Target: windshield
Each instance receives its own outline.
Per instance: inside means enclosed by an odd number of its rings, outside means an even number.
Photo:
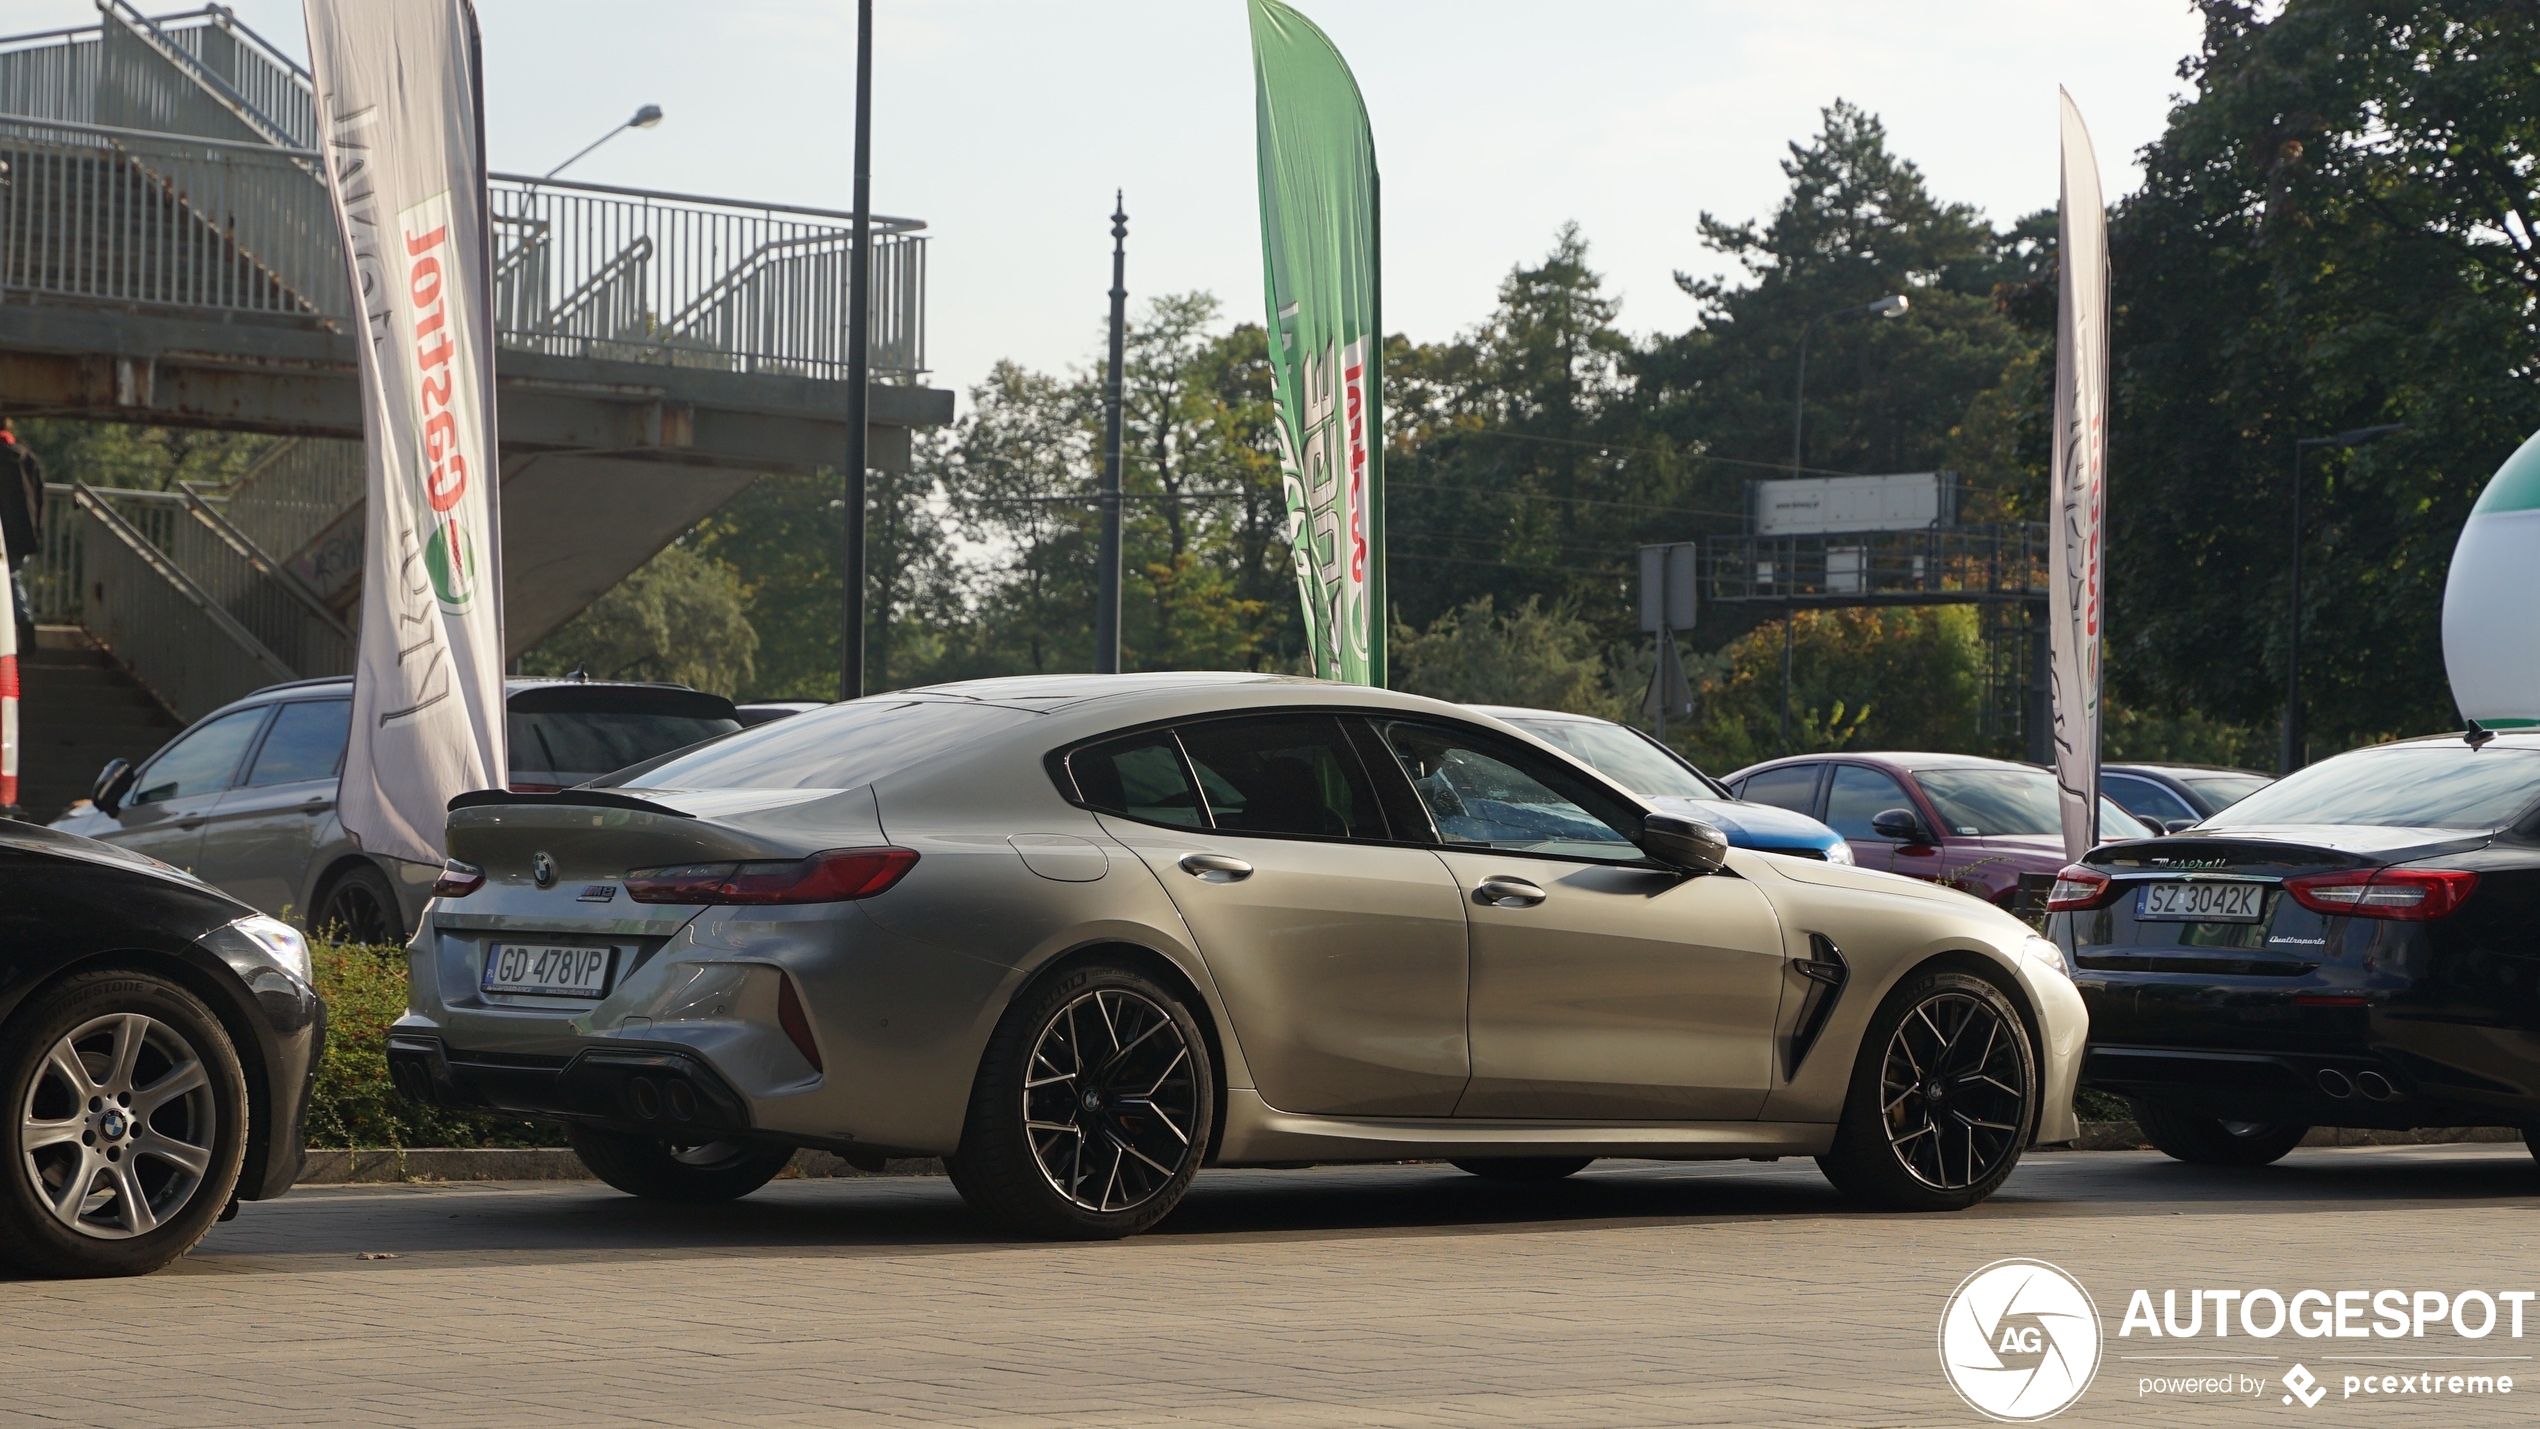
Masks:
[[[1629,729],[1602,721],[1534,719],[1510,719],[1510,723],[1595,768],[1626,789],[1644,797],[1670,796],[1703,799],[1726,798],[1725,792],[1709,784],[1706,779]]]
[[[2054,777],[2044,770],[2023,768],[1965,768],[1917,771],[1915,777],[1941,817],[1948,834],[1969,837],[2058,835],[2061,828]],[[2099,837],[2104,840],[2151,837],[2153,831],[2104,796],[2100,801]]]
[[[2212,804],[2217,811],[2230,807],[2273,782],[2269,776],[2252,774],[2240,775],[2220,775],[2190,774],[2183,777],[2183,782]]]
[[[621,711],[514,712],[508,714],[509,764],[514,781],[575,784],[741,728],[735,719]]]
[[[604,784],[657,789],[846,789],[862,785],[1034,716],[1029,711],[950,700],[894,700],[879,697],[828,706],[762,725],[646,768],[629,770]]]
[[[2460,742],[2390,745],[2352,752],[2303,769],[2263,788],[2204,822],[2206,828],[2293,824],[2441,827],[2493,829],[2511,824],[2540,797],[2540,752],[2518,748],[2473,749]]]

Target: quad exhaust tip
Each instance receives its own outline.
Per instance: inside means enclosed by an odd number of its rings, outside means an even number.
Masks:
[[[661,1121],[667,1112],[668,1119],[679,1122],[694,1122],[698,1112],[698,1100],[694,1089],[683,1080],[671,1079],[658,1083],[651,1077],[637,1076],[627,1082],[627,1096],[631,1109],[640,1120]]]
[[[2321,1091],[2332,1098],[2345,1099],[2354,1093],[2355,1085],[2345,1074],[2333,1068],[2323,1068],[2317,1074],[2317,1081]]]
[[[2387,1079],[2376,1071],[2365,1071],[2356,1077],[2356,1086],[2363,1095],[2372,1100],[2381,1101],[2392,1100],[2398,1093]]]

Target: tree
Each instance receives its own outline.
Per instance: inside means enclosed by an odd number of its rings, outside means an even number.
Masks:
[[[677,543],[667,547],[520,659],[523,674],[560,675],[581,666],[594,679],[670,681],[732,695],[750,687],[758,637],[744,613],[744,590],[732,568]]]
[[[1391,638],[1392,684],[1400,690],[1451,701],[1554,709],[1615,719],[1626,718],[1625,702],[1613,688],[1595,632],[1568,607],[1543,607],[1534,596],[1506,612],[1495,611],[1490,597],[1483,596],[1441,616],[1423,631],[1397,624]]]
[[[2122,206],[2113,228],[2115,408],[2111,425],[2110,635],[2117,696],[2144,707],[2187,707],[2238,723],[2272,720],[2285,688],[2292,442],[2394,420],[2409,431],[2353,452],[2314,452],[2307,466],[2304,676],[2313,738],[2330,748],[2454,724],[2438,636],[2448,554],[2483,481],[2540,421],[2540,334],[2531,177],[2540,166],[2540,41],[2526,6],[2470,0],[2295,0],[2271,20],[2236,0],[2204,0],[2205,44],[2181,69],[2194,89],[2146,157],[2146,187]]]
[[[1794,682],[1790,744],[1780,743],[1785,621],[1762,624],[1722,650],[1698,684],[1698,720],[1684,741],[1700,765],[1722,772],[1783,754],[1847,748],[1976,751],[1984,747],[1976,724],[1983,658],[1975,611],[1970,606],[1797,611],[1787,622]]]

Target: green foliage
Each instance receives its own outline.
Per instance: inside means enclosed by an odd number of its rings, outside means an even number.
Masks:
[[[93,486],[173,490],[178,481],[215,489],[226,488],[246,473],[264,453],[287,439],[248,433],[25,417],[12,423],[22,442],[40,458],[48,481],[82,483]]]
[[[1628,718],[1626,703],[1614,690],[1595,633],[1568,606],[1543,607],[1534,596],[1507,612],[1495,612],[1487,595],[1438,617],[1424,631],[1397,624],[1390,638],[1391,683],[1397,689],[1450,701],[1555,709],[1613,719]]]
[[[1696,689],[1698,713],[1684,743],[1702,766],[1720,773],[1783,754],[1851,748],[2005,753],[1988,748],[1976,729],[1982,653],[1974,610],[1966,605],[1928,608],[1798,611],[1788,623],[1793,677],[1790,742],[1780,741],[1785,622],[1763,624],[1731,644]]]
[[[2109,547],[2113,693],[2145,709],[2189,709],[2240,726],[2272,722],[2285,689],[2293,441],[2386,422],[2409,422],[2409,431],[2367,447],[2310,452],[2305,500],[2304,685],[2316,753],[2454,724],[2438,634],[2447,558],[2477,491],[2539,420],[2540,256],[2531,245],[2533,174],[2540,165],[2540,34],[2527,7],[2468,0],[2296,0],[2280,8],[2207,0],[2205,45],[2182,70],[2193,88],[2146,159],[2146,188],[2122,206],[2111,239],[2116,302],[2111,477],[2119,515]]]
[[[560,675],[582,665],[594,679],[673,681],[716,692],[734,692],[750,686],[758,637],[745,615],[741,583],[733,568],[676,543],[667,547],[520,660],[523,674]]]
[[[2193,709],[2168,710],[2139,708],[2111,699],[2103,703],[2102,758],[2109,762],[2165,762],[2203,764],[2267,771],[2277,768],[2281,732],[2274,726],[2230,724]]]
[[[388,1030],[407,1008],[408,981],[405,949],[311,942],[316,987],[328,1009],[328,1040],[306,1120],[308,1143],[317,1148],[538,1146],[557,1144],[557,1133],[532,1124],[416,1106],[402,1098],[389,1081],[385,1052]]]

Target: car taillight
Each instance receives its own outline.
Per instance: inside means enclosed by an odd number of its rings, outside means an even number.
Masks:
[[[2081,911],[2102,907],[2113,899],[2115,888],[2111,876],[2075,863],[2060,870],[2048,895],[2047,908],[2049,912]]]
[[[2389,868],[2310,875],[2286,879],[2285,889],[2300,905],[2322,914],[2402,920],[2431,920],[2445,917],[2465,903],[2479,880],[2475,872]]]
[[[432,892],[435,897],[457,898],[467,896],[481,889],[485,881],[483,869],[451,858],[435,881]]]
[[[919,859],[916,851],[895,846],[825,851],[796,861],[740,862],[688,865],[631,871],[623,882],[631,900],[643,903],[759,905],[818,903],[866,898],[880,894],[896,884]]]

